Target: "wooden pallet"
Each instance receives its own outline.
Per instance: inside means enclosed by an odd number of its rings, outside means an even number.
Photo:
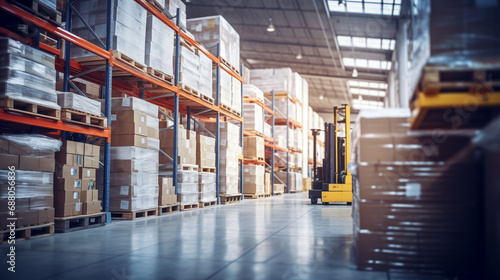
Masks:
[[[61,114],[61,120],[65,122],[75,123],[82,125],[89,126],[101,129],[106,129],[107,125],[107,118],[103,117],[99,117],[88,113],[76,110],[70,109],[62,109]]]
[[[264,104],[265,104],[265,100],[264,99],[253,96],[243,96],[243,102],[246,103],[252,103],[256,101],[261,103]]]
[[[241,117],[241,113],[224,104],[220,104],[219,106],[224,110],[239,117]]]
[[[207,96],[203,94],[200,94],[200,99],[204,101],[213,105],[214,103],[214,98]]]
[[[244,197],[247,198],[251,199],[266,198],[271,197],[271,194],[246,194],[245,192]]]
[[[179,212],[180,211],[180,207],[179,203],[175,203],[175,204],[159,206],[158,208],[159,214],[160,216],[170,214],[175,212]]]
[[[208,207],[217,206],[217,200],[213,200],[215,201],[203,202],[199,202],[199,208],[204,208]]]
[[[163,12],[165,8],[160,5],[157,1],[153,0],[147,0],[150,4],[154,6],[158,11]]]
[[[198,165],[182,164],[178,164],[178,170],[193,171],[198,171]]]
[[[199,208],[199,203],[196,203],[192,204],[181,204],[180,207],[180,211],[186,211],[193,210]]]
[[[57,40],[51,37],[46,34],[42,33],[40,33],[40,42],[44,43],[45,44],[54,48],[57,48]]]
[[[106,222],[106,213],[94,213],[96,214],[81,215],[77,216],[56,218],[54,219],[55,227],[55,233],[62,233],[75,231],[87,229],[104,226]]]
[[[264,161],[264,157],[249,158],[245,157],[244,160],[247,161]]]
[[[298,149],[290,147],[289,149],[293,152],[298,153],[302,153],[302,150],[300,149]]]
[[[171,85],[174,85],[174,77],[170,75],[164,73],[158,70],[156,70],[150,67],[147,67],[147,72],[149,75],[154,77],[162,81]]]
[[[45,106],[30,103],[30,102],[16,100],[8,97],[4,97],[0,99],[0,107],[4,109],[5,111],[9,111],[24,114],[56,120],[60,120],[61,112],[59,109],[56,109]]]
[[[282,195],[285,193],[283,192],[274,192],[273,195],[275,196]]]
[[[303,192],[303,190],[290,190],[290,193],[299,193]]]
[[[230,64],[229,62],[224,59],[225,58],[220,57],[220,59],[221,63],[225,65],[225,66],[233,71],[238,74],[240,73],[239,69],[238,69]]]
[[[62,21],[62,14],[58,11],[51,8],[40,1],[36,0],[11,0],[11,2],[32,13],[41,17],[41,18],[45,18],[50,20],[60,25]]]
[[[35,225],[24,227],[16,228],[15,230],[16,242],[23,240],[49,236],[54,234],[54,223],[48,223],[40,225]],[[10,230],[4,230],[0,232],[0,234],[2,237],[0,244],[7,243],[9,239],[10,234]]]
[[[136,220],[134,219],[149,217],[158,215],[158,208],[153,208],[155,209],[151,209],[141,210],[129,212],[111,211],[111,218],[114,220]]]
[[[200,98],[200,95],[198,91],[193,89],[190,87],[184,84],[180,84],[180,88],[187,93],[198,98]]]
[[[126,63],[140,71],[145,72],[147,71],[147,67],[131,58],[128,56],[118,51],[115,50],[111,53],[113,53],[113,57],[116,58],[116,59]]]
[[[191,43],[187,41],[183,38],[181,38],[180,43],[181,46],[186,48],[190,50],[192,52],[196,54],[197,54],[198,49],[194,47]],[[175,16],[174,14],[173,16]]]
[[[198,170],[200,172],[212,173],[216,173],[216,168],[214,167],[199,167]]]
[[[219,195],[221,203],[222,204],[227,204],[236,203],[241,201],[241,194],[221,194]]]
[[[254,130],[245,130],[247,129],[243,130],[246,131],[250,133],[255,134],[255,135],[260,137],[264,137],[264,134],[261,132]]]

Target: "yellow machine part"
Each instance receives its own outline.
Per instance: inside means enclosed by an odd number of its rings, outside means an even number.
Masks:
[[[322,195],[321,200],[323,202],[352,202],[352,185],[353,184],[350,183],[346,184],[330,184],[329,187],[329,191],[322,191]]]

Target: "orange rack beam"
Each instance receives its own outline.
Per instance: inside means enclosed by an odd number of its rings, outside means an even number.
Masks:
[[[267,147],[274,148],[274,150],[277,150],[287,152],[291,152],[291,151],[285,148],[280,147],[270,143],[265,142],[264,145]]]
[[[246,103],[251,103],[256,104],[262,108],[271,115],[275,115],[274,111],[269,108],[260,100],[256,98],[254,98],[244,97],[243,102]]]
[[[243,163],[246,164],[261,165],[265,166],[265,161],[254,160],[248,159],[243,159]]]
[[[58,130],[78,133],[90,135],[107,138],[107,141],[110,142],[111,132],[110,126],[104,130],[99,129],[95,128],[76,125],[65,123],[60,120],[55,120],[47,119],[40,117],[35,117],[21,114],[9,113],[2,109],[0,109],[0,120],[22,124]]]

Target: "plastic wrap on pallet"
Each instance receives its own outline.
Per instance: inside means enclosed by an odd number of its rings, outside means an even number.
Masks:
[[[114,49],[131,58],[140,64],[144,64],[146,28],[147,11],[138,2],[131,0],[124,0],[120,1],[115,1],[113,9],[114,19],[112,34],[114,34],[113,41],[113,45]],[[107,1],[82,0],[73,4],[80,15],[73,13],[72,22],[72,33],[97,45],[102,44],[99,42],[106,42]],[[78,48],[74,48],[71,52],[72,58],[95,56],[94,53]],[[86,21],[95,32],[100,40],[96,39],[81,20],[80,16]]]
[[[219,70],[219,77],[220,87],[219,85],[220,92],[219,90],[220,96],[219,103],[231,107],[232,105],[232,78],[230,74],[223,70]],[[215,83],[216,81],[214,76],[214,78],[214,87],[216,87]]]
[[[173,74],[174,43],[174,31],[154,15],[148,15],[147,18],[146,39],[145,56],[145,61],[147,66],[171,76],[175,75]]]
[[[55,58],[54,56],[24,44],[18,41],[8,38],[0,38],[0,54],[10,54],[22,57],[29,60],[33,62],[47,67],[50,69],[55,69]]]
[[[295,134],[295,130],[289,129],[288,130],[286,126],[279,125],[281,126],[275,126],[275,132],[274,130],[275,140],[275,144],[280,147],[285,148],[294,147],[295,149],[295,141],[296,139]],[[287,139],[286,134],[287,136],[287,129],[288,131],[288,147],[287,144]]]
[[[304,80],[298,73],[294,72],[292,78],[292,85],[290,93],[290,96],[297,99],[301,102],[303,101],[303,80]]]
[[[232,66],[240,70],[240,40],[239,35],[233,27],[221,16],[209,16],[211,17],[196,18],[187,20],[187,30],[191,32],[195,37],[197,41],[205,45],[212,54],[217,55],[217,43],[219,43],[220,56]]]
[[[250,103],[246,103],[243,108],[244,128],[246,130],[254,130],[259,132],[262,133],[264,132],[263,111],[262,107],[256,104]]]
[[[288,118],[293,121],[296,120],[296,111],[295,104],[291,102],[288,98],[275,98],[275,112],[278,111],[276,115],[277,120],[278,119],[286,119],[287,115],[287,105],[288,107]]]
[[[159,158],[159,154],[158,151],[138,147],[130,146],[126,146],[124,147],[111,147],[111,151],[110,153],[111,159],[116,160],[130,160],[132,159],[137,160],[141,160],[154,162],[158,162]]]
[[[294,129],[295,139],[295,148],[299,150],[303,150],[303,146],[302,131],[298,129],[296,129],[295,131]]]
[[[110,178],[110,185],[147,185],[158,186],[158,177],[156,172],[152,171],[147,173],[145,172],[131,172],[115,173],[111,173]],[[156,174],[156,176],[152,175]]]
[[[215,183],[216,179],[216,173],[203,172],[199,172],[198,177],[199,175],[199,181],[197,181],[201,184]]]
[[[459,68],[483,69],[494,65],[498,68],[500,43],[498,39],[500,35],[500,29],[491,27],[500,25],[500,4],[496,1],[475,1],[471,0],[447,1],[413,0],[412,5],[412,17],[409,35],[411,65],[408,70],[408,77],[411,77],[408,84],[410,90],[412,91],[416,88],[420,78],[422,69],[427,65],[435,65]]]
[[[298,153],[294,154],[294,156],[295,164],[294,164],[296,168],[303,167],[303,162],[302,164],[303,157],[302,153]]]
[[[264,179],[265,167],[261,165],[244,165],[243,171],[244,173],[243,177],[244,179],[244,193],[253,194],[264,194]]]
[[[179,72],[180,70],[179,82],[184,85],[190,87],[192,90],[199,91],[200,65],[200,59],[198,55],[185,46],[181,45],[179,52],[180,60],[180,65]]]
[[[265,137],[270,137],[271,139],[272,135],[272,126],[266,122],[264,124],[264,133]]]
[[[212,183],[200,183],[199,186],[199,190],[201,194],[210,193],[214,192],[215,194],[216,192],[216,183],[214,182]]]
[[[166,12],[173,18],[173,22],[176,23],[177,8],[178,9],[179,7],[180,15],[180,23],[181,27],[186,27],[186,5],[180,0],[164,0],[165,6],[165,12]]]
[[[43,64],[36,62],[17,54],[13,54],[6,52],[0,55],[0,69],[7,68],[24,72],[30,75],[36,76],[48,80],[53,80],[56,75],[56,72],[53,68],[53,66],[49,67]]]
[[[244,84],[243,87],[243,96],[248,97],[256,98],[262,100],[264,100],[264,93],[256,86],[252,84]]]
[[[293,73],[291,68],[278,68],[276,69],[252,69],[250,79],[251,77],[250,83],[256,86],[265,93],[270,93],[273,89],[275,93],[282,92],[286,92],[290,94],[292,92],[293,78]]]
[[[38,155],[52,155],[60,150],[62,143],[61,141],[53,138],[38,134],[4,134],[0,135],[0,139],[4,139],[9,141],[17,145],[22,147],[24,153],[35,156]]]
[[[231,101],[231,108],[236,111],[236,112],[241,113],[241,106],[242,102],[241,95],[242,94],[241,85],[242,85],[240,81],[234,77],[231,76],[231,96],[232,94]]]
[[[145,113],[150,116],[154,118],[158,118],[158,106],[153,104],[149,102],[138,98],[132,97],[119,97],[115,98],[112,98],[111,102],[112,108],[112,113],[120,111],[139,111]],[[105,110],[104,101],[103,99],[99,99],[102,104],[101,109]],[[104,113],[104,111],[101,112]]]
[[[145,196],[133,198],[123,199],[110,199],[110,211],[122,211],[126,212],[142,210],[156,208],[158,207],[158,195],[145,195]]]
[[[29,103],[52,108],[55,109],[61,109],[57,104],[57,98],[55,88],[55,82],[42,79],[23,72],[11,70],[13,71],[4,72],[4,78],[0,78],[0,97],[4,96],[16,100]]]
[[[210,202],[215,201],[217,200],[216,195],[217,194],[215,190],[213,191],[200,193],[199,196],[199,202]],[[215,187],[215,184],[212,185]]]
[[[197,204],[199,201],[199,193],[197,192],[193,193],[187,193],[183,194],[179,193],[178,195],[179,199],[178,199],[181,204]]]
[[[110,184],[110,195],[111,199],[114,199],[126,197],[132,198],[156,196],[159,194],[159,187],[154,185],[131,184],[129,185],[118,185]]]
[[[213,81],[212,83],[213,75],[212,64],[213,64],[212,60],[202,52],[200,51],[198,52],[199,58],[199,84],[198,86],[200,94],[202,94],[211,98],[214,98]]]
[[[79,95],[69,92],[57,92],[57,101],[59,106],[63,109],[70,109],[85,112],[97,116],[101,116],[101,104],[99,101],[88,98],[84,96]]]
[[[293,106],[295,110],[295,120],[300,124],[304,123],[303,122],[302,107],[302,105],[298,103],[297,103]]]
[[[55,11],[57,11],[57,0],[37,0],[41,3]]]
[[[53,173],[45,172],[15,170],[15,191],[8,192],[7,187],[13,176],[11,170],[0,170],[0,185],[4,188],[0,193],[0,200],[5,201],[5,205],[7,205],[7,200],[15,193],[16,203],[16,210],[26,210],[31,209],[33,210],[43,208],[53,208]],[[0,213],[6,213],[8,209],[6,206],[5,208],[0,210]]]
[[[189,194],[194,193],[198,194],[199,192],[199,188],[198,183],[178,183],[177,185],[178,193],[183,194]]]
[[[298,172],[294,172],[293,175],[294,177],[295,175],[295,190],[300,191],[304,190],[303,189],[303,178],[302,173]]]

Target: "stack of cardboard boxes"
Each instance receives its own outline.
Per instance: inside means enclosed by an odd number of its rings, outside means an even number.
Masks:
[[[151,14],[147,16],[146,36],[145,57],[145,62],[147,66],[168,75],[173,76],[174,40],[174,31],[154,15]]]
[[[206,169],[206,168],[211,169],[215,168],[215,138],[198,134],[196,136],[197,143],[196,148],[197,153],[196,154],[196,163],[201,170]]]
[[[217,200],[216,185],[216,173],[203,172],[199,172],[199,202],[201,203],[212,202]]]
[[[118,212],[130,212],[157,208],[159,191],[158,180],[158,168],[159,130],[158,107],[144,100],[130,97],[112,99],[112,135],[110,189],[110,210]]]
[[[175,187],[173,186],[173,182],[172,178],[163,177],[159,177],[159,190],[158,205],[160,206],[164,206],[171,205],[177,203],[177,196],[175,192]]]
[[[61,142],[57,140],[40,135],[4,135],[0,136],[0,230],[7,228],[8,218],[12,217],[17,218],[16,225],[17,228],[33,225],[50,223],[54,221],[54,214],[53,179],[55,163],[54,152],[59,150]],[[10,203],[15,196],[15,217],[8,214]],[[15,183],[15,189],[12,189],[12,183]]]
[[[265,153],[264,138],[259,136],[245,136],[244,139],[243,150],[243,154],[244,158],[254,160],[264,160],[265,156]]]
[[[456,273],[468,268],[477,254],[476,249],[478,201],[477,191],[478,179],[477,168],[473,154],[468,151],[470,136],[443,132],[407,132],[409,111],[402,110],[384,110],[377,113],[361,112],[358,119],[354,142],[354,161],[358,165],[356,185],[354,186],[353,207],[355,250],[357,257],[357,264],[360,269],[373,270],[405,269],[421,272],[441,272]]]
[[[178,192],[177,194],[177,198],[181,205],[199,204],[200,191],[199,190],[199,178],[198,171],[178,170],[177,173],[177,188]]]
[[[99,167],[99,161],[100,147],[93,145],[79,142],[69,141],[63,141],[60,151],[56,155],[56,168],[54,190],[54,197],[56,217],[65,217],[97,213],[100,212],[101,204],[98,198],[98,191],[96,188],[96,171]]]
[[[244,172],[243,176],[244,180],[244,194],[252,194],[254,195],[259,194],[265,194],[265,183],[264,176],[265,170],[264,166],[260,165],[244,165]]]
[[[263,108],[256,104],[252,103],[245,103],[243,108],[244,128],[245,130],[258,132],[260,133],[264,133],[264,123]]]

